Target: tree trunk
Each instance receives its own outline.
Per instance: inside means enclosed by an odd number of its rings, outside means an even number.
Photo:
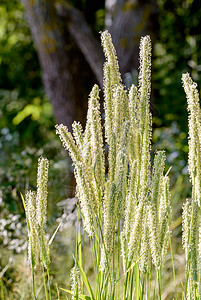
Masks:
[[[43,80],[46,92],[53,106],[54,112],[57,122],[66,124],[70,128],[74,119],[83,120],[86,110],[86,101],[81,101],[83,97],[87,99],[83,92],[86,80],[88,86],[92,83],[87,81],[91,69],[96,79],[102,88],[102,68],[104,60],[100,43],[94,35],[82,12],[75,8],[66,0],[58,3],[54,0],[21,0],[23,1],[42,69]],[[130,1],[118,0],[114,1],[106,0],[106,16],[105,23],[106,27],[112,35],[113,40],[117,53],[120,65],[120,70],[122,74],[126,73],[138,68],[138,51],[140,37],[150,32],[151,17],[156,10],[155,0],[151,2],[147,0],[141,1]],[[113,3],[112,7],[109,3]]]
[[[45,1],[40,0],[36,1],[24,0],[23,2],[25,7],[26,13],[30,26],[35,46],[37,50],[41,66],[43,79],[45,90],[53,107],[55,117],[57,122],[65,124],[70,128],[75,118],[83,119],[86,109],[86,107],[80,99],[83,94],[82,88],[80,87],[83,70],[89,70],[88,66],[82,56],[82,61],[79,60],[80,54],[70,35],[65,29],[65,27],[61,20],[57,15],[54,5],[54,1],[49,0]]]

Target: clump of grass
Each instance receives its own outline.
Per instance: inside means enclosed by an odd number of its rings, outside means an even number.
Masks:
[[[45,235],[44,226],[46,224],[47,218],[46,214],[47,208],[47,193],[48,171],[49,163],[47,159],[41,157],[38,162],[37,185],[37,192],[31,191],[27,192],[25,200],[22,195],[22,198],[26,214],[27,223],[29,240],[28,247],[28,253],[29,261],[32,272],[32,281],[33,293],[34,299],[37,299],[36,295],[35,286],[35,280],[34,278],[35,268],[40,264],[42,267],[46,299],[51,299],[50,271],[49,273],[50,262],[49,245]],[[47,285],[46,283],[45,268],[47,271],[49,290],[49,298],[48,296]]]
[[[79,200],[84,227],[91,239],[93,253],[96,282],[96,286],[93,294],[87,282],[88,290],[93,299],[132,299],[136,296],[139,300],[150,295],[150,283],[153,267],[155,266],[157,277],[157,283],[153,292],[161,297],[161,274],[169,237],[169,227],[171,219],[171,212],[168,176],[164,174],[165,155],[163,151],[156,152],[153,169],[150,162],[151,124],[150,102],[151,82],[151,41],[149,36],[142,38],[140,45],[140,67],[138,88],[134,85],[128,90],[123,86],[116,54],[110,34],[106,31],[101,34],[101,40],[106,59],[104,66],[104,97],[105,139],[108,146],[108,153],[104,153],[99,96],[99,88],[96,84],[90,93],[88,107],[87,122],[84,131],[79,123],[73,123],[73,136],[63,124],[55,126],[64,146],[68,151],[73,161],[77,186],[77,196]],[[84,271],[80,260],[77,256],[74,263],[79,269],[82,277]],[[124,292],[120,295],[121,277],[124,282]]]
[[[106,59],[103,69],[104,73],[104,131],[101,124],[101,115],[99,97],[99,87],[95,84],[89,96],[87,119],[84,131],[80,123],[74,122],[72,126],[73,135],[64,124],[56,125],[56,131],[73,161],[79,210],[78,215],[81,213],[84,231],[81,236],[81,224],[77,223],[76,250],[73,255],[75,264],[71,272],[71,290],[65,290],[75,299],[105,300],[110,299],[162,299],[162,291],[163,267],[169,243],[171,248],[170,227],[172,211],[170,202],[169,179],[168,175],[169,171],[165,174],[165,151],[159,151],[155,153],[153,166],[151,166],[151,152],[152,118],[150,111],[151,73],[151,41],[149,36],[141,37],[140,48],[140,65],[138,81],[138,86],[133,85],[127,91],[122,82],[116,54],[111,37],[107,30],[100,35]],[[201,273],[200,267],[201,255],[201,225],[200,221],[201,175],[200,153],[201,145],[201,113],[198,92],[195,85],[188,74],[184,74],[182,78],[184,87],[187,97],[189,116],[189,171],[192,184],[192,201],[187,201],[183,208],[183,241],[186,257],[186,285],[183,291],[183,299],[200,299]],[[29,258],[32,271],[33,287],[33,295],[36,300],[34,281],[34,268],[40,262],[42,266],[46,299],[51,298],[51,293],[49,273],[50,260],[48,243],[45,237],[44,226],[46,222],[47,186],[48,161],[42,157],[39,161],[37,187],[37,192],[28,192],[24,202],[27,219],[29,238]],[[86,273],[85,258],[85,230],[90,239],[94,269],[95,285],[90,283]],[[47,290],[44,270],[46,267],[48,276],[49,294]],[[177,299],[176,286],[175,282],[175,299]],[[104,140],[108,146],[104,148]],[[175,279],[174,266],[173,262],[173,273]]]

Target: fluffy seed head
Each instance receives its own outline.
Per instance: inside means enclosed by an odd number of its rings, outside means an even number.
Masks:
[[[104,53],[107,61],[110,67],[110,75],[112,86],[113,86],[120,83],[121,81],[121,77],[119,71],[119,67],[117,58],[116,51],[113,45],[111,36],[107,30],[101,33],[101,41]]]
[[[195,186],[195,199],[200,207],[201,201],[201,112],[199,100],[199,96],[196,83],[192,81],[191,76],[187,73],[182,75],[183,86],[187,97],[188,110],[189,114],[189,161],[188,159],[189,165],[189,170],[190,176],[193,186]]]
[[[76,145],[75,144],[74,140],[71,133],[69,132],[67,127],[62,124],[54,126],[56,127],[56,132],[59,136],[64,148],[69,151],[69,153],[73,162],[73,163],[80,162],[82,159],[81,155]]]
[[[72,300],[78,299],[79,298],[79,294],[81,290],[81,282],[79,270],[77,266],[76,265],[71,269],[70,273],[71,287],[71,292],[73,293],[72,298]]]
[[[48,160],[42,157],[38,159],[38,164],[37,183],[37,189],[36,206],[38,222],[40,224],[45,224],[46,220],[47,200],[48,191],[47,193],[48,176],[48,172],[49,164]]]
[[[39,227],[37,222],[36,201],[36,193],[31,191],[28,191],[26,195],[26,213],[28,229],[29,240],[28,249],[28,255],[30,266],[37,266],[37,265],[39,261],[40,252],[39,251],[40,247],[38,234],[39,230]]]

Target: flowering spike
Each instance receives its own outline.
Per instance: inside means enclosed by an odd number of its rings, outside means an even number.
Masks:
[[[113,96],[113,89],[111,79],[111,69],[108,63],[106,62],[104,65],[104,70],[103,68],[104,76],[104,101],[105,119],[105,134],[108,145],[111,145],[112,134],[113,130],[113,123],[112,121],[114,117],[113,106],[112,100]]]
[[[149,232],[147,218],[147,207],[145,207],[145,212],[146,218],[145,216],[145,221],[142,226],[143,226],[142,231],[141,250],[140,248],[141,253],[144,253],[140,261],[139,267],[142,273],[147,274],[149,274],[151,269],[151,252],[149,242]]]
[[[200,207],[201,203],[201,110],[199,102],[199,96],[196,83],[192,81],[191,76],[187,73],[182,75],[183,86],[187,97],[187,101],[188,107],[187,107],[189,114],[189,170],[191,181],[195,188],[195,201],[197,201]]]
[[[185,204],[183,206],[182,223],[182,230],[183,232],[182,237],[182,241],[183,247],[185,250],[186,256],[186,260],[188,259],[189,253],[189,249],[188,247],[189,237],[190,239],[189,235],[190,231],[189,231],[191,219],[192,209],[192,205],[191,207],[190,201],[187,200]]]
[[[112,135],[111,142],[110,146],[109,144],[108,156],[109,168],[108,175],[108,179],[111,183],[112,182],[115,180],[116,168],[116,155],[117,157],[116,150],[116,136],[114,132]]]
[[[81,282],[79,270],[77,266],[76,265],[71,269],[70,273],[71,287],[72,296],[72,300],[78,299],[79,298],[79,294],[81,290]]]
[[[72,125],[73,133],[76,143],[80,151],[81,152],[83,148],[83,130],[82,125],[78,122],[74,121]]]
[[[102,190],[104,186],[105,178],[104,160],[103,145],[102,127],[101,124],[100,106],[99,99],[99,87],[95,84],[90,94],[89,105],[89,112],[90,112],[89,116],[91,127],[90,125],[91,131],[91,138],[92,160],[92,164],[94,167],[94,173],[97,189]]]
[[[128,120],[128,101],[126,93],[122,85],[118,85],[114,91],[114,110],[113,129],[113,133],[114,131],[116,135],[117,151],[120,146],[124,124],[125,120]]]
[[[104,53],[107,61],[110,67],[110,73],[111,85],[113,86],[120,83],[121,81],[121,76],[119,70],[119,66],[117,58],[116,51],[113,45],[111,36],[107,30],[105,30],[105,31],[101,33],[101,40]]]
[[[128,165],[127,152],[127,148],[129,133],[130,124],[131,123],[127,122],[124,125],[124,130],[122,136],[121,147],[117,159],[117,176],[116,180],[117,184],[117,217],[120,221],[124,213],[125,203],[127,184],[127,179],[126,177]]]
[[[107,182],[104,205],[104,225],[103,230],[104,242],[104,246],[102,247],[101,254],[100,271],[105,272],[109,268],[108,264],[110,264],[111,259],[112,255],[114,238],[115,231],[116,215],[116,207],[115,203],[116,197],[116,187],[115,183],[112,183],[111,188],[109,182]]]
[[[129,157],[132,161],[138,159],[139,159],[140,153],[140,136],[139,131],[140,117],[139,110],[140,106],[137,88],[135,85],[132,85],[129,92],[129,118],[131,125],[130,132],[129,151]]]
[[[149,115],[149,109],[147,101],[150,97],[151,87],[151,40],[149,36],[144,36],[146,37],[141,38],[140,47],[140,62],[139,83],[139,96],[140,102],[142,106],[142,112],[144,119]]]
[[[36,206],[37,212],[38,224],[41,224],[41,226],[46,223],[46,219],[47,201],[47,194],[48,194],[47,190],[48,176],[48,172],[49,164],[48,160],[42,157],[38,159],[38,164],[37,183],[37,189]]]
[[[135,160],[130,167],[129,186],[128,194],[126,198],[126,203],[124,228],[124,234],[127,240],[129,240],[130,234],[131,229],[134,221],[135,212],[137,201],[136,197],[137,197],[137,173],[137,161]]]
[[[29,262],[31,267],[37,266],[37,265],[39,261],[39,257],[40,251],[39,253],[40,246],[39,242],[38,231],[39,227],[37,221],[36,202],[36,193],[31,191],[28,191],[26,195],[26,213],[28,229],[29,241],[28,248],[28,252]]]
[[[142,225],[143,215],[145,203],[142,201],[140,201],[139,204],[136,209],[134,222],[133,223],[130,234],[130,239],[128,243],[128,259],[129,261],[136,260],[137,258],[138,251],[140,242],[140,238]]]
[[[95,204],[96,205],[93,201],[93,195],[90,187],[90,183],[87,181],[87,177],[85,177],[85,173],[83,172],[83,168],[81,163],[77,163],[75,167],[75,175],[77,186],[77,194],[78,198],[80,201],[81,209],[83,214],[84,220],[83,219],[85,229],[89,235],[89,236],[93,236],[95,232],[95,225],[96,223],[95,218],[95,214],[97,211]]]
[[[151,200],[153,204],[155,210],[156,216],[159,210],[159,203],[161,195],[162,182],[164,169],[165,157],[165,152],[163,151],[158,151],[155,156],[154,161],[153,173],[153,177],[151,191]],[[157,220],[156,221],[157,223]]]
[[[54,126],[56,127],[56,134],[58,134],[63,145],[66,150],[68,150],[70,155],[73,162],[73,163],[80,162],[82,159],[81,154],[76,145],[73,139],[72,134],[68,131],[67,127],[62,124]]]

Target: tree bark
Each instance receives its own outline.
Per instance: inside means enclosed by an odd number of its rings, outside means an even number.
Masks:
[[[70,128],[74,119],[82,120],[86,111],[86,101],[81,101],[83,97],[88,98],[83,93],[84,86],[90,72],[90,67],[101,88],[102,86],[102,68],[104,60],[100,43],[94,35],[82,12],[72,6],[69,1],[41,0],[22,0],[24,4],[36,48],[39,56],[45,89],[52,105],[57,122],[66,124]],[[106,16],[105,23],[106,27],[112,35],[120,65],[120,70],[122,74],[126,73],[138,68],[138,51],[140,37],[150,32],[151,17],[156,10],[155,0],[149,1],[132,0],[128,1],[120,0],[113,1],[105,0],[106,10]],[[113,5],[109,5],[112,1]]]
[[[74,45],[70,36],[61,20],[57,15],[53,0],[40,0],[36,1],[32,0],[24,0],[23,2],[25,7],[26,13],[31,30],[35,46],[37,50],[41,66],[43,79],[45,90],[53,107],[55,117],[57,122],[65,124],[70,129],[74,119],[83,119],[86,109],[85,105],[80,100],[83,95],[82,88],[80,87],[81,81],[79,75],[83,73],[82,68],[87,69],[88,67],[82,57],[81,63],[78,58],[79,54],[76,45]]]
[[[71,5],[66,2],[65,1],[65,5],[57,4],[56,5],[57,12],[59,16],[63,18],[64,21],[66,21],[67,27],[70,33],[75,40],[80,50],[83,54],[86,60],[90,66],[92,71],[96,77],[97,81],[98,81],[101,88],[103,84],[103,71],[104,56],[101,47],[100,41],[98,42],[91,29],[87,23],[85,19],[83,14],[77,9]]]

